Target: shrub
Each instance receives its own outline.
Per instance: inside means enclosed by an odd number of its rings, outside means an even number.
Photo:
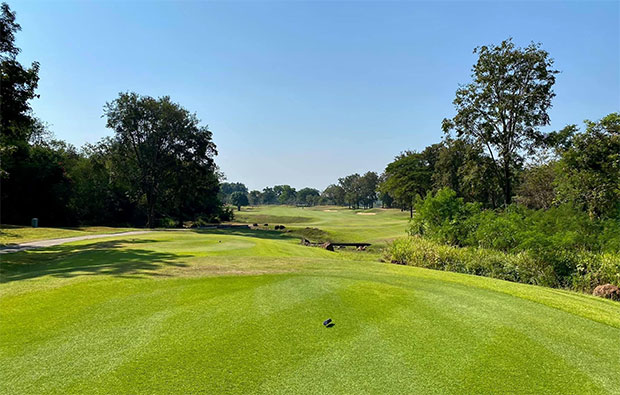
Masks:
[[[442,270],[448,270],[554,287],[566,287],[578,290],[589,291],[598,285],[605,283],[619,284],[620,266],[620,222],[616,219],[602,219],[592,218],[585,212],[567,204],[536,211],[519,205],[511,205],[502,210],[481,210],[479,205],[464,202],[454,191],[444,188],[416,203],[416,214],[411,222],[409,234],[427,239],[413,238],[414,242],[395,242],[387,249],[408,264]]]
[[[512,253],[477,247],[456,247],[442,244],[415,236],[393,240],[385,250],[384,255],[385,260],[396,263],[438,270],[443,270],[496,278],[516,282],[552,287],[564,287],[588,292],[598,285],[608,283],[620,285],[620,255],[610,253],[596,254],[587,252],[573,253],[570,258],[571,262],[581,262],[569,275],[559,272],[555,265],[548,260],[537,256],[527,251]]]
[[[449,188],[441,188],[434,196],[429,192],[425,199],[418,201],[415,206],[415,215],[411,221],[409,232],[410,235],[415,235],[424,236],[436,241],[453,245],[462,245],[467,236],[471,230],[469,228],[471,224],[467,219],[480,212],[480,205],[477,203],[465,203],[462,198],[458,198],[455,192]]]
[[[178,222],[172,218],[170,217],[164,217],[158,220],[158,227],[165,228],[174,228],[178,226]]]
[[[233,208],[229,207],[224,207],[219,214],[219,220],[225,222],[232,221],[234,218],[234,212]]]
[[[609,283],[620,286],[620,255],[609,253],[598,254],[586,253],[582,253],[580,262],[577,266],[576,271],[571,276],[571,288],[587,292],[598,286]]]
[[[390,253],[386,257],[390,262],[394,263],[403,264],[407,264],[412,261],[412,254],[414,250],[413,245],[413,239],[409,238],[399,238],[390,243],[388,248]]]

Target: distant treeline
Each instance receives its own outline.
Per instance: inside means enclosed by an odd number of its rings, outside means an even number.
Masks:
[[[258,205],[275,205],[279,204],[286,205],[312,206],[319,205],[334,205],[347,206],[353,208],[371,208],[377,200],[377,188],[379,184],[379,176],[374,172],[368,172],[363,175],[353,174],[339,179],[339,183],[328,186],[322,193],[317,189],[308,187],[298,190],[288,185],[279,185],[264,188],[262,191],[254,190],[248,192],[248,188],[242,183],[232,183],[222,182],[220,192],[220,200],[235,206]]]

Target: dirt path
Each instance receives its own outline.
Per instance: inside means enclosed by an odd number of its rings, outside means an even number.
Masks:
[[[93,239],[100,238],[133,235],[145,234],[153,231],[133,231],[117,233],[89,235],[65,238],[41,240],[34,241],[2,247],[0,249],[0,254],[5,254],[39,248],[54,246],[70,242]]]

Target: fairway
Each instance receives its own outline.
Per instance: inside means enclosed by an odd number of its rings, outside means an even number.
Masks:
[[[71,393],[425,393],[617,393],[620,386],[620,303],[570,292],[453,273],[380,263],[378,253],[351,251],[332,252],[300,245],[295,229],[316,226],[338,240],[380,243],[403,234],[408,214],[395,210],[373,210],[377,215],[359,215],[353,210],[327,208],[259,207],[243,213],[236,219],[286,225],[291,233],[268,230],[205,230],[163,231],[133,236],[90,240],[3,256],[0,308],[0,394]],[[336,325],[326,329],[321,322],[332,318]]]
[[[406,229],[410,213],[394,209],[386,209],[376,208],[367,210],[359,209],[355,210],[334,206],[304,207],[282,206],[260,206],[246,208],[236,216],[236,220],[251,224],[253,223],[274,225],[279,224],[301,228],[301,235],[306,228],[318,228],[325,232],[320,239],[341,242],[365,242],[383,244],[388,240],[403,236]],[[309,238],[312,239],[315,235],[309,232]]]

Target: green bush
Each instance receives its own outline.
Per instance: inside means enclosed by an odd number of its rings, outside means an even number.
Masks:
[[[230,207],[224,207],[219,214],[219,219],[220,221],[225,222],[232,221],[234,218],[234,209]]]
[[[449,188],[441,188],[434,196],[429,192],[425,199],[419,200],[415,206],[415,215],[411,221],[409,232],[410,235],[415,235],[424,236],[443,243],[454,245],[462,245],[467,236],[471,231],[471,223],[467,220],[480,212],[480,204],[476,203],[465,203],[463,199],[458,197],[454,191]]]
[[[465,203],[454,191],[445,188],[416,203],[416,214],[411,222],[409,233],[443,244],[484,249],[484,254],[478,258],[484,263],[484,268],[470,269],[476,274],[482,272],[508,279],[513,277],[520,281],[524,278],[536,278],[535,283],[548,285],[587,288],[591,285],[580,285],[581,277],[574,278],[580,267],[589,266],[587,272],[592,276],[591,283],[602,281],[595,267],[604,266],[599,262],[603,253],[620,254],[620,222],[616,219],[602,219],[592,218],[585,212],[566,204],[546,209],[534,210],[518,205],[511,205],[503,210],[481,210],[479,205]],[[527,269],[522,262],[516,277],[506,271],[512,256],[520,254],[535,257],[536,264]],[[501,257],[503,265],[492,262],[497,251],[508,255]],[[543,272],[538,272],[542,266]]]
[[[168,217],[164,217],[158,220],[158,227],[165,228],[176,228],[178,225],[178,221],[177,221],[172,218]]]
[[[390,243],[388,249],[389,253],[386,257],[391,263],[404,264],[408,264],[414,260],[412,255],[415,250],[413,244],[413,238],[399,238]]]
[[[601,254],[583,253],[580,257],[580,261],[571,277],[571,288],[583,291],[590,291],[594,288],[599,285],[610,283],[620,286],[620,254],[605,253]]]
[[[478,247],[456,247],[435,242],[418,236],[395,239],[384,251],[385,260],[396,263],[427,268],[491,277],[510,281],[552,287],[564,287],[582,291],[590,291],[596,286],[607,283],[620,285],[620,255],[611,253],[567,252],[570,256],[567,260],[576,264],[570,273],[559,272],[553,261],[527,251],[512,253]]]

